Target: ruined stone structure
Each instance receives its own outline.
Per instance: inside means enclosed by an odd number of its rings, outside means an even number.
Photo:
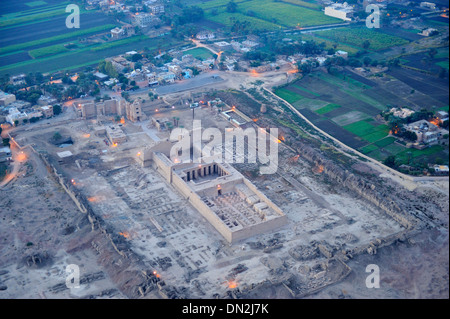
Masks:
[[[126,106],[126,113],[127,119],[134,122],[139,121],[143,119],[145,115],[142,111],[142,103],[140,99],[137,99],[131,103],[127,103]]]
[[[84,119],[94,119],[98,116],[126,116],[128,120],[135,122],[145,119],[145,116],[142,110],[141,100],[138,99],[131,103],[127,102],[125,99],[118,97],[120,98],[113,98],[109,100],[102,100],[96,103],[91,101],[84,103],[78,104],[77,106],[80,117]]]
[[[170,149],[173,144],[169,142],[161,142],[141,153],[139,160],[143,166],[152,166],[156,170],[189,201],[228,242],[233,243],[257,235],[269,232],[286,224],[287,218],[280,208],[276,205],[235,169],[231,165],[224,163],[174,163],[169,159]]]

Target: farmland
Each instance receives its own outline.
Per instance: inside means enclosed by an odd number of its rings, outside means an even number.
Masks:
[[[276,2],[269,0],[240,0],[234,1],[237,5],[236,12],[231,13],[226,11],[226,6],[229,1],[221,0],[215,0],[196,4],[205,10],[207,19],[224,25],[229,26],[235,21],[248,21],[250,24],[250,29],[265,30],[275,30],[283,28],[303,27],[330,24],[341,23],[342,20],[327,16],[320,11],[320,7],[315,4],[304,1],[297,0],[281,1]]]
[[[245,21],[250,22],[249,29],[254,30],[265,30],[270,31],[280,29],[281,25],[253,17],[248,16],[238,12],[236,13],[229,13],[224,11],[217,14],[218,15],[207,14],[206,17],[209,21],[212,21],[223,25],[228,27],[233,25],[235,21],[241,21],[241,22]]]
[[[40,39],[23,43],[20,43],[0,48],[0,54],[3,54],[20,50],[45,44],[62,40],[66,40],[75,38],[95,33],[109,30],[116,26],[112,24],[109,24],[96,27],[83,30],[75,31],[68,33],[63,34],[56,36]]]
[[[321,6],[315,3],[311,3],[306,1],[300,0],[282,0],[282,2],[288,3],[301,6],[304,7],[312,9],[320,10],[321,8]]]
[[[109,31],[117,25],[116,21],[111,17],[99,12],[81,9],[80,22],[80,29],[68,29],[65,24],[66,15],[65,8],[69,2],[51,1],[37,1],[30,6],[31,1],[12,7],[2,3],[1,7],[5,6],[5,13],[0,18],[0,30],[5,35],[0,38],[0,74],[11,74],[35,72],[46,72],[76,68],[95,64],[107,57],[119,54],[132,50],[139,50],[145,47],[156,50],[181,43],[170,38],[164,41],[160,38],[150,38],[144,35],[137,35],[132,37],[114,41],[110,40]]]
[[[173,40],[152,39],[145,36],[135,36],[135,37],[124,39],[125,41],[120,40],[101,44],[86,46],[82,46],[73,50],[49,56],[44,56],[38,59],[25,61],[6,66],[0,67],[0,74],[10,73],[14,72],[19,73],[38,72],[51,72],[61,70],[68,70],[95,64],[108,57],[121,54],[128,51],[135,50],[140,50],[146,47],[151,51],[154,50],[175,47],[184,43]],[[108,43],[108,47],[99,47]]]
[[[390,94],[374,82],[368,80],[364,80],[353,73],[345,72],[336,75],[332,75],[322,72],[317,72],[304,76],[300,80],[275,90],[276,94],[290,103],[315,125],[344,143],[377,160],[382,161],[391,155],[396,156],[397,164],[420,163],[435,158],[448,158],[448,152],[441,146],[426,148],[422,150],[409,149],[404,145],[397,142],[395,137],[390,136],[388,126],[376,117],[389,104],[393,105],[397,103],[408,104],[399,96]]]
[[[69,51],[61,44],[57,44],[55,45],[49,46],[37,49],[31,50],[27,53],[33,58],[38,58],[44,56],[52,55]]]
[[[317,36],[325,38],[338,43],[342,43],[355,46],[360,48],[364,48],[364,41],[368,40],[370,43],[369,50],[377,51],[386,49],[395,46],[397,46],[409,43],[409,41],[402,38],[384,33],[379,32],[372,29],[362,27],[354,28],[346,28],[332,29],[334,30],[327,30],[316,32]]]

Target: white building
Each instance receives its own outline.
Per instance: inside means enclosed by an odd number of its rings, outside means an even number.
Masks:
[[[215,38],[215,34],[213,32],[207,31],[200,31],[196,36],[197,39],[202,40],[210,40]]]
[[[425,36],[428,36],[426,37],[431,36],[438,32],[438,30],[434,28],[427,28],[421,31],[423,32],[417,34]]]
[[[346,59],[348,58],[348,52],[340,50],[339,50],[335,52],[335,56],[338,56],[343,58]]]
[[[18,123],[18,124],[22,123],[24,119],[28,119],[28,115],[26,113],[18,111],[18,109],[16,108],[11,108],[10,110],[9,108],[9,113],[6,117],[6,121],[12,125],[15,125],[15,121],[19,122]]]
[[[165,6],[161,4],[157,4],[155,5],[150,5],[149,8],[153,14],[160,14],[165,12],[164,7]]]
[[[133,23],[141,28],[144,28],[152,26],[156,24],[159,19],[155,16],[153,14],[143,13],[137,13],[137,14],[133,16]]]
[[[111,38],[115,39],[119,39],[125,36],[125,31],[121,28],[115,27],[117,28],[115,28],[110,31],[111,33]]]
[[[2,91],[0,91],[0,106],[4,106],[8,105],[13,102],[16,101],[16,98],[14,94],[10,94]]]
[[[351,18],[353,14],[353,7],[348,5],[345,1],[343,4],[339,3],[334,3],[329,6],[325,7],[325,15],[341,19],[345,21],[351,21]]]
[[[427,2],[421,2],[420,5],[420,7],[432,10],[435,10],[436,9],[436,5],[435,3]]]

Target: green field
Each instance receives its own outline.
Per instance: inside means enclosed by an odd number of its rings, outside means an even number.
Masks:
[[[275,91],[275,94],[279,96],[291,104],[296,102],[304,98],[304,97],[300,95],[285,88],[280,88]]]
[[[375,131],[375,125],[371,124],[372,120],[370,119],[368,120],[364,120],[355,122],[351,124],[343,126],[343,128],[356,135],[361,137],[372,133]]]
[[[157,38],[149,38],[145,36],[134,36],[136,37],[124,39],[130,41],[117,41],[105,43],[108,47],[103,46],[102,50],[92,50],[104,44],[96,44],[88,46],[81,46],[73,50],[49,56],[43,56],[39,58],[25,61],[1,67],[0,68],[0,74],[11,74],[37,72],[54,72],[62,70],[70,70],[90,65],[94,65],[106,58],[117,55],[133,50],[139,51],[147,47],[151,51],[155,51],[171,47],[174,48],[187,44],[178,40]]]
[[[193,57],[197,59],[204,60],[211,58],[214,55],[208,49],[204,48],[196,48],[184,52],[184,54],[189,54],[193,56]]]
[[[303,27],[329,24],[342,23],[342,20],[324,15],[323,12],[318,11],[281,2],[276,2],[269,0],[255,0],[253,1],[249,1],[238,4],[238,10],[242,12],[246,12],[249,10],[255,12],[257,17],[267,21],[280,24],[287,27]]]
[[[271,0],[238,0],[234,1],[237,5],[237,12],[231,13],[226,11],[226,6],[230,0],[214,0],[203,3],[196,4],[205,10],[205,17],[209,20],[229,26],[233,25],[235,21],[245,21],[250,22],[250,29],[257,30],[276,30],[285,27],[291,28],[296,27],[303,27],[330,24],[342,23],[342,20],[324,15],[316,4],[298,0],[275,1]]]
[[[0,54],[3,54],[17,51],[34,46],[40,45],[52,42],[73,38],[84,36],[89,34],[96,33],[109,30],[116,26],[112,24],[106,24],[108,25],[103,25],[83,30],[74,31],[69,33],[59,35],[42,39],[21,43],[0,48]]]
[[[380,125],[375,128],[376,131],[372,133],[362,136],[363,139],[369,142],[373,143],[385,138],[389,133],[389,128],[385,125]]]
[[[57,9],[45,12],[37,13],[13,18],[10,16],[6,15],[1,17],[0,20],[0,27],[4,27],[14,25],[21,24],[27,22],[31,22],[29,21],[35,22],[39,20],[66,14],[65,9],[66,8],[59,8],[61,9]],[[80,9],[80,12],[82,12],[82,9]]]
[[[298,89],[305,92],[318,97],[321,95],[313,91],[298,85],[294,84],[293,86]]]
[[[391,136],[380,140],[374,143],[375,145],[381,148],[384,148],[391,144],[395,142],[396,138]]]
[[[249,29],[254,30],[266,30],[270,31],[280,29],[281,27],[280,25],[256,18],[257,17],[251,17],[238,12],[236,13],[221,12],[217,15],[206,14],[206,17],[208,20],[220,23],[226,26],[232,26],[236,20],[242,22],[247,20],[250,24]]]
[[[200,7],[204,10],[206,10],[216,8],[223,8],[231,1],[227,0],[214,0],[205,2],[195,4]],[[239,5],[239,3],[244,2],[249,0],[234,0],[235,3]]]
[[[359,149],[363,154],[367,154],[372,152],[379,149],[378,148],[377,146],[373,144],[369,144],[369,145],[363,147]]]
[[[370,43],[369,50],[376,51],[386,49],[391,47],[406,44],[410,42],[400,37],[398,37],[379,32],[363,27],[345,27],[336,29],[320,31],[316,32],[317,35],[331,40],[336,42],[341,43],[347,44],[363,48],[363,44],[367,39]]]
[[[63,44],[55,44],[57,45],[53,45],[37,49],[31,50],[28,52],[31,57],[35,59],[38,58],[46,56],[58,54],[60,53],[70,51],[66,48],[65,48]]]
[[[439,66],[440,66],[448,70],[449,70],[449,61],[442,61],[435,64]]]
[[[331,103],[327,105],[326,106],[319,109],[315,111],[316,113],[321,114],[325,114],[331,111],[341,107],[340,105]]]
[[[303,34],[299,37],[303,40],[308,41],[313,41],[320,44],[321,43],[325,43],[325,48],[328,49],[334,48],[333,45],[337,44],[336,50],[340,50],[345,51],[351,56],[356,54],[356,53],[361,50],[358,47],[340,43],[336,43],[336,42],[329,39],[323,37],[317,36],[316,32],[312,32],[314,33]]]
[[[305,7],[310,8],[310,9],[321,10],[321,6],[316,3],[312,3],[300,0],[281,0],[281,2],[283,2],[288,3]]]
[[[25,5],[29,6],[30,7],[40,6],[43,5],[47,4],[47,2],[41,0],[39,1],[34,1],[25,3]]]
[[[137,35],[139,36],[135,36],[123,39],[104,43],[94,47],[90,49],[90,50],[94,52],[108,49],[126,44],[128,44],[141,41],[147,39],[148,39],[148,37],[144,35]]]

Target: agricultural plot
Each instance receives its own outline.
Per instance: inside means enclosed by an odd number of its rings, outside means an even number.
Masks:
[[[249,1],[239,4],[238,7],[241,12],[246,12],[250,10],[255,13],[258,18],[268,21],[280,24],[287,27],[303,27],[320,25],[342,23],[342,20],[324,15],[323,12],[318,11],[285,3],[266,0],[257,0],[255,1]]]
[[[410,86],[414,89],[423,93],[431,98],[428,104],[433,105],[440,107],[447,106],[449,93],[448,80],[446,79],[440,79],[436,77],[430,76],[410,70],[398,68],[394,68],[396,69],[389,70],[388,73],[391,76]]]
[[[18,15],[23,13],[21,12],[27,12],[39,11],[44,8],[44,10],[50,8],[60,5],[67,5],[68,1],[64,2],[60,0],[45,0],[45,4],[39,5],[38,7],[37,3],[33,3],[34,6],[29,4],[38,0],[15,0],[13,1],[0,1],[0,11],[2,14],[2,16],[9,14],[16,14]]]
[[[151,39],[143,35],[139,35],[121,40],[102,42],[108,39],[109,31],[116,26],[114,19],[100,12],[85,12],[81,9],[81,29],[68,29],[65,24],[66,15],[65,8],[69,2],[59,2],[50,0],[38,3],[31,9],[24,2],[23,6],[14,6],[24,11],[13,11],[12,8],[0,18],[0,30],[5,35],[0,38],[0,74],[11,74],[35,72],[46,72],[57,71],[62,69],[67,70],[97,63],[105,58],[132,50],[140,50],[146,47],[156,49],[179,44],[179,41],[156,39]],[[90,37],[97,41],[85,41]],[[73,43],[73,46],[65,46],[69,43]],[[63,13],[55,16],[56,12]],[[7,23],[2,25],[1,21]]]
[[[133,50],[141,50],[146,47],[151,51],[157,51],[158,49],[173,48],[179,46],[185,45],[185,43],[174,40],[165,40],[145,37],[138,40],[140,41],[129,41],[118,43],[121,40],[108,43],[109,44],[116,44],[100,50],[92,50],[97,46],[92,46],[80,47],[75,50],[51,56],[43,57],[36,59],[10,65],[4,67],[0,67],[0,74],[10,73],[11,74],[18,73],[41,72],[51,72],[61,70],[69,70],[91,65],[95,65],[104,59],[109,57]]]
[[[366,120],[355,122],[351,124],[343,126],[345,129],[356,135],[361,137],[372,133],[375,131],[376,126],[372,123],[373,121],[369,119],[370,120]]]
[[[362,112],[354,110],[352,110],[339,115],[332,117],[332,121],[341,126],[345,126],[360,121],[362,121],[370,119],[370,116]]]
[[[38,1],[27,2],[24,4],[30,7],[33,7],[45,5],[48,4],[44,1],[40,0]]]
[[[356,46],[360,48],[364,47],[364,43],[367,39],[370,43],[369,50],[377,51],[386,49],[395,46],[403,45],[409,43],[409,41],[400,37],[376,31],[374,29],[370,29],[363,27],[346,27],[330,30],[319,31],[315,33],[319,36],[329,39],[338,43],[342,43]]]
[[[298,38],[301,38],[302,40],[309,41],[313,41],[317,43],[325,43],[325,48],[328,49],[334,48],[334,44],[335,46],[337,43],[336,49],[338,50],[342,50],[348,52],[349,56],[352,56],[356,54],[360,49],[359,47],[341,43],[338,43],[329,39],[322,37],[317,35],[317,32],[310,32],[306,33],[302,33]]]
[[[436,145],[420,150],[412,148],[407,148],[397,144],[393,143],[383,148],[378,148],[366,154],[377,160],[381,161],[385,160],[389,156],[395,156],[398,165],[404,164],[409,165],[417,163],[423,163],[434,162],[438,159],[442,160],[446,164],[448,164],[448,150],[445,150],[445,148],[439,145]],[[365,149],[370,150],[373,144],[363,147],[361,150]]]
[[[302,27],[330,24],[342,23],[342,20],[324,15],[318,8],[316,4],[298,0],[281,1],[275,2],[271,0],[240,0],[234,1],[237,5],[237,12],[233,13],[227,12],[225,8],[229,1],[227,0],[214,0],[203,3],[196,4],[204,9],[206,14],[205,16],[208,20],[228,26],[232,25],[236,21],[242,22],[246,21],[250,23],[250,29],[257,30],[277,30],[283,27],[285,28]]]
[[[389,126],[375,122],[375,117],[380,113],[380,109],[390,105],[401,103],[406,105],[405,101],[400,96],[387,91],[380,87],[374,82],[348,72],[336,76],[319,72],[308,75],[296,82],[274,92],[283,97],[318,127],[346,144],[377,160],[382,161],[392,155],[396,156],[398,163],[411,163],[411,161],[426,162],[435,158],[444,158],[448,151],[440,147],[433,147],[422,150],[413,150],[411,155],[409,148],[397,143],[395,137],[389,135]]]
[[[238,12],[234,13],[229,13],[224,11],[217,14],[218,15],[207,14],[206,17],[208,20],[226,26],[231,26],[237,21],[243,22],[245,21],[249,23],[249,29],[254,30],[261,30],[261,31],[265,30],[269,31],[281,29],[281,25],[260,19],[255,17],[251,17],[244,14]]]
[[[53,55],[69,51],[63,44],[57,44],[55,45],[49,46],[41,48],[28,51],[29,55],[33,58],[39,58],[45,56]]]
[[[35,22],[41,20],[63,15],[66,15],[65,8],[66,4],[64,5],[60,5],[55,7],[55,9],[50,8],[45,11],[39,12],[41,11],[29,12],[20,12],[19,14],[15,13],[5,15],[0,18],[0,27],[7,27],[22,24],[29,22]],[[82,9],[79,11],[83,11]]]
[[[83,27],[79,29],[67,29],[65,26],[65,20],[57,19],[55,20],[19,28],[12,30],[8,30],[8,34],[0,39],[0,54],[3,54],[20,50],[27,48],[34,48],[52,43],[53,44],[71,39],[75,39],[85,37],[94,34],[105,33],[115,27],[107,17],[101,16],[96,19],[97,15],[90,15],[85,18],[94,18],[83,25]],[[44,33],[40,32],[41,28],[48,28],[49,31]]]
[[[189,50],[184,52],[184,54],[189,54],[193,56],[195,58],[202,60],[206,60],[212,57],[214,55],[208,49],[202,48],[194,48],[196,49]]]
[[[330,112],[336,109],[341,108],[341,106],[337,104],[331,103],[321,108],[317,110],[316,109],[316,113],[321,114],[325,114]]]
[[[196,3],[195,5],[200,7],[204,10],[207,10],[217,8],[223,8],[231,1],[227,0],[210,0],[212,1],[208,1],[200,3]],[[238,4],[242,2],[249,1],[247,0],[234,0],[235,3]]]
[[[280,88],[275,91],[275,95],[276,94],[291,104],[303,99],[303,96],[300,95],[285,88]]]
[[[317,10],[321,10],[321,6],[316,3],[306,2],[308,1],[296,0],[281,0],[281,2],[289,3],[292,4],[297,5],[308,8]]]

